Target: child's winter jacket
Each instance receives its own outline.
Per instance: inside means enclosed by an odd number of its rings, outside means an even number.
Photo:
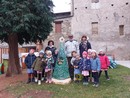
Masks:
[[[97,56],[96,58],[92,58],[90,59],[91,61],[91,70],[96,71],[100,71],[101,69],[100,60]]]

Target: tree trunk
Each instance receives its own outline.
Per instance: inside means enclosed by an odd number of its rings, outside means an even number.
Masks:
[[[19,58],[18,53],[19,55],[18,48],[18,37],[16,33],[12,33],[8,35],[8,39],[9,51],[9,58],[8,67],[7,71],[6,76],[12,76],[12,74],[21,74],[22,72],[19,61]]]

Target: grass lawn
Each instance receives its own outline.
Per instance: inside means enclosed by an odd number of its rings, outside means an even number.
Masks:
[[[102,73],[102,75],[100,79],[100,86],[97,88],[93,87],[91,83],[87,86],[83,86],[82,83],[72,83],[67,85],[63,85],[47,84],[44,83],[40,86],[39,86],[36,84],[31,84],[21,83],[16,86],[7,88],[8,91],[18,96],[20,96],[30,90],[37,90],[42,91],[40,90],[52,92],[53,94],[52,98],[130,98],[130,69],[120,66],[119,65],[117,69],[110,69],[109,71],[110,81],[107,81],[105,78],[104,73]]]

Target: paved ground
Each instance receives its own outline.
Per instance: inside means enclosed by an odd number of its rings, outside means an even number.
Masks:
[[[116,61],[117,63],[123,66],[130,68],[130,61]]]

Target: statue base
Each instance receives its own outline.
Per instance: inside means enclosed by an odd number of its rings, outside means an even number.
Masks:
[[[60,80],[52,78],[53,83],[56,84],[65,85],[70,83],[71,82],[71,78],[66,79],[64,80]]]

